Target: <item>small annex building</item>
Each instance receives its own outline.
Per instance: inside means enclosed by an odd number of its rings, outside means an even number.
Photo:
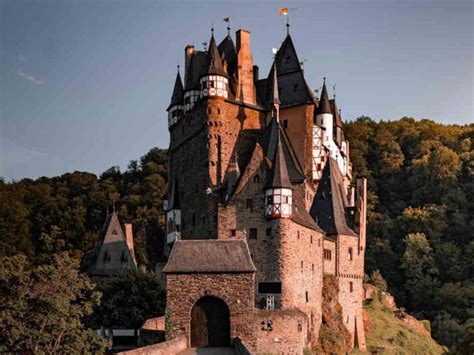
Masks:
[[[102,277],[111,276],[128,270],[137,267],[134,251],[133,234],[132,224],[126,223],[123,228],[115,211],[107,215],[105,222],[99,235],[99,239],[96,243],[95,248],[87,253],[83,261],[83,268],[91,277]]]

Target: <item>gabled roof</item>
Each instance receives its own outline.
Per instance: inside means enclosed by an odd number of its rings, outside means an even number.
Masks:
[[[183,105],[184,101],[184,90],[182,82],[179,71],[178,71],[175,82],[170,104],[167,109],[168,111],[172,106],[179,105]]]
[[[319,183],[317,192],[310,210],[311,215],[327,235],[341,235],[358,236],[349,226],[351,223],[351,217],[348,212],[348,203],[346,193],[343,184],[343,178],[336,161],[330,157],[325,166],[322,177]]]
[[[162,272],[169,273],[237,273],[255,272],[256,270],[251,258],[246,240],[179,240],[174,243],[168,262]]]
[[[98,242],[96,244],[95,249],[87,254],[83,264],[89,274],[94,275],[111,275],[132,268],[136,267],[136,261],[130,250],[126,240],[125,235],[117,215],[114,211],[113,213],[107,215],[105,222],[100,233]],[[107,264],[103,260],[107,256],[111,258],[111,262]],[[122,262],[121,258],[125,258],[126,262]]]
[[[220,75],[227,77],[227,74],[224,69],[222,65],[222,61],[217,46],[214,36],[212,34],[209,46],[208,55],[208,65],[207,74]]]
[[[267,181],[266,188],[287,188],[291,189],[292,185],[289,178],[288,171],[284,154],[282,140],[280,130],[278,130],[276,146],[274,158],[272,160],[272,165],[270,179]]]
[[[275,61],[278,75],[279,97],[282,106],[286,106],[316,102],[304,78],[303,71],[290,35],[287,35],[276,55]],[[265,106],[267,106],[271,99],[271,93],[272,87],[270,84],[273,74],[273,65],[267,78],[265,98]],[[257,95],[259,89],[262,90],[262,84],[257,84]]]
[[[282,44],[276,55],[277,69],[279,74],[283,74],[297,70],[300,71],[301,67],[293,42],[290,35],[288,34]]]
[[[317,114],[332,114],[332,111],[328,95],[326,85],[324,80],[324,82],[322,90],[321,97],[317,111]]]
[[[273,118],[260,137],[258,142],[262,146],[266,159],[273,161],[276,154],[276,150],[278,145],[279,137],[281,137],[281,141],[289,178],[292,183],[301,183],[305,178],[301,166],[291,147],[290,142],[284,131],[280,126],[275,117]]]

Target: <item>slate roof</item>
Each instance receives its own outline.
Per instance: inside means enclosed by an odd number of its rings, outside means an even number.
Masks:
[[[336,161],[330,158],[326,164],[318,188],[316,195],[310,210],[311,215],[328,236],[337,234],[341,235],[358,236],[349,226],[352,225],[351,220],[354,218],[348,214],[348,203],[343,184],[343,178]]]
[[[326,86],[325,82],[324,82],[322,90],[321,97],[317,111],[317,114],[332,114],[332,110],[328,95]]]
[[[324,232],[318,225],[308,212],[306,211],[304,198],[296,191],[294,191],[292,196],[293,204],[291,220],[303,226],[314,230],[320,233],[324,234]]]
[[[306,103],[311,103],[315,101],[311,91],[305,80],[299,59],[298,58],[291,36],[288,34],[282,44],[276,55],[276,66],[278,74],[278,78],[280,91],[281,106],[288,106]],[[270,78],[271,72],[268,77]]]
[[[218,49],[222,60],[227,62],[227,71],[230,78],[237,72],[237,56],[236,49],[231,36],[227,35],[221,42],[218,46]]]
[[[276,67],[276,63],[274,61],[272,72],[270,84],[270,96],[268,104],[269,104],[271,109],[274,105],[279,105],[282,103],[281,102],[279,98],[279,91],[277,73]]]
[[[341,116],[338,108],[335,99],[331,99],[333,100],[330,100],[331,108],[331,110],[334,116],[334,126],[337,127],[343,128],[343,125]]]
[[[238,273],[255,272],[256,270],[251,258],[248,246],[246,240],[180,240],[175,242],[168,261],[162,272],[169,273]]]
[[[272,162],[276,154],[276,150],[278,145],[279,137],[281,137],[281,141],[289,178],[292,183],[301,183],[305,178],[301,166],[291,146],[291,144],[286,134],[277,121],[274,117],[267,126],[258,141],[264,151],[265,157]]]
[[[214,37],[212,34],[209,46],[208,55],[208,65],[207,74],[219,75],[227,77],[227,73],[225,71],[223,67],[222,62],[216,42]]]
[[[178,71],[175,82],[172,95],[170,104],[167,109],[168,111],[172,106],[179,105],[183,105],[184,101],[184,90],[182,82],[179,71]]]
[[[198,51],[194,51],[191,56],[190,62],[185,78],[185,90],[195,89],[199,89],[199,78],[205,73],[208,66],[208,56],[206,52]]]
[[[287,188],[291,189],[292,185],[289,178],[288,171],[285,158],[280,130],[278,130],[276,146],[274,158],[272,160],[272,165],[270,178],[267,183],[265,187],[268,188]]]
[[[136,262],[128,247],[127,243],[125,239],[125,234],[119,220],[118,215],[114,212],[107,215],[105,222],[99,235],[99,238],[94,249],[86,254],[83,262],[83,266],[90,275],[102,276],[116,274],[116,273],[136,267]],[[104,264],[104,257],[107,253],[111,258],[111,264]],[[120,259],[125,255],[127,262],[123,264]]]

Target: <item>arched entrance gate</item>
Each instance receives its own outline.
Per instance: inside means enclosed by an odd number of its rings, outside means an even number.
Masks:
[[[230,314],[229,309],[225,302],[219,298],[211,296],[204,296],[195,303],[191,311],[191,347],[202,347],[206,346],[215,347],[225,347],[230,345]]]

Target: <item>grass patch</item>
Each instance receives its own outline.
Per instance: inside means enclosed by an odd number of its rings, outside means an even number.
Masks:
[[[373,329],[366,333],[366,343],[368,352],[378,354],[418,354],[435,355],[444,353],[443,348],[432,339],[421,335],[415,332],[393,314],[393,311],[387,307],[375,296],[373,300],[364,307],[368,313],[373,323]],[[424,325],[429,327],[429,323]]]

